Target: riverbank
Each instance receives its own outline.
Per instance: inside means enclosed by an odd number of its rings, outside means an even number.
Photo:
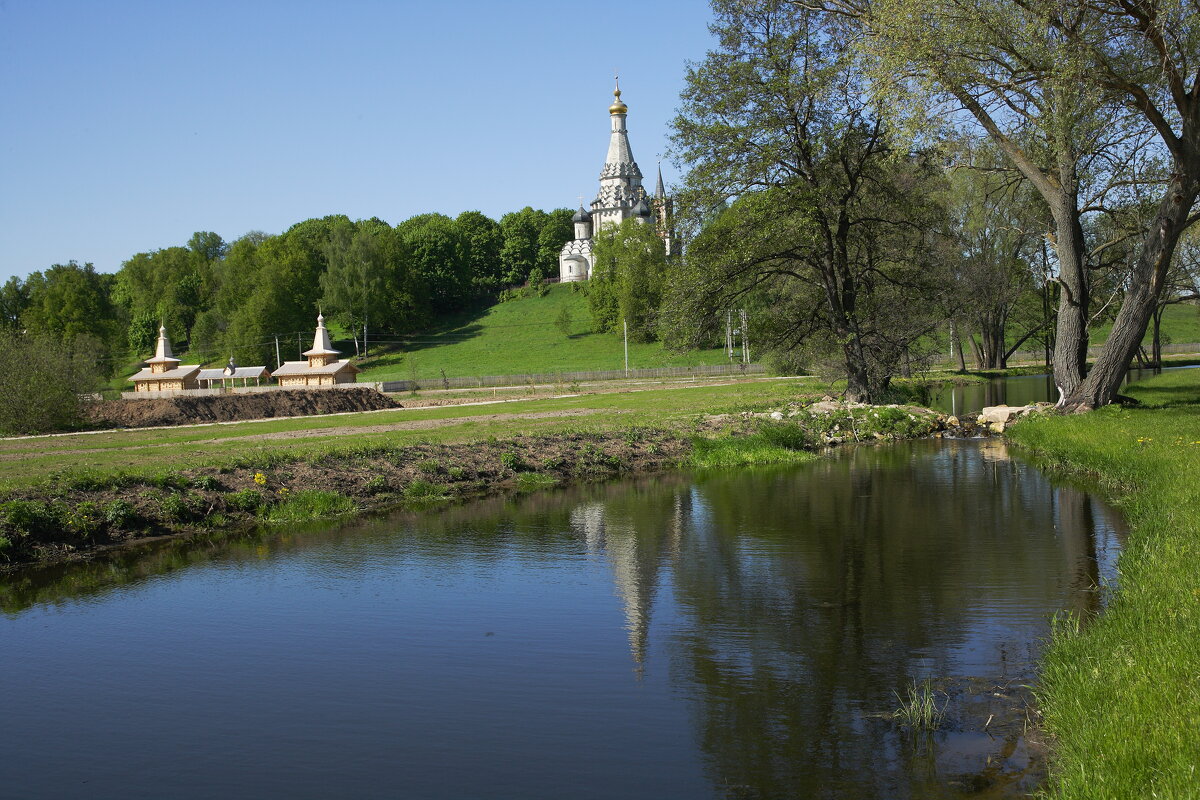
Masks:
[[[131,459],[168,448],[181,431],[127,432],[136,444],[102,441],[89,453],[104,459],[105,466],[52,472],[41,481],[10,486],[0,494],[0,566],[73,559],[149,538],[367,513],[469,499],[488,494],[520,492],[680,467],[717,468],[810,461],[818,450],[844,443],[915,438],[932,435],[972,435],[975,426],[926,410],[900,406],[872,407],[793,395],[753,410],[708,401],[709,414],[660,416],[657,425],[644,425],[632,414],[595,414],[585,426],[577,415],[546,416],[540,411],[515,416],[475,409],[476,419],[449,421],[468,432],[464,441],[414,441],[408,424],[350,426],[332,435],[326,430],[286,427],[271,434],[249,433],[233,441],[271,443],[239,452],[218,449],[201,461],[190,461],[182,447],[163,468],[127,467]],[[557,420],[557,428],[543,433],[513,433],[513,429],[528,429],[541,420]],[[503,439],[487,430],[509,432]],[[480,429],[485,420],[499,427]],[[437,428],[418,427],[427,434]]]
[[[1136,797],[1195,798],[1200,788],[1200,545],[1200,371],[1188,370],[1164,374],[1129,387],[1128,391],[1142,406],[1105,408],[1082,416],[1049,416],[1023,421],[1006,434],[1042,467],[1095,477],[1125,515],[1132,531],[1121,558],[1119,583],[1105,612],[1095,620],[1060,619],[1043,663],[1039,694],[1045,725],[1056,741],[1049,791],[1053,797],[1093,800]]]

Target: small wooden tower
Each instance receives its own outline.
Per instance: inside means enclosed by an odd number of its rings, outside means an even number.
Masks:
[[[171,346],[166,333],[165,326],[160,326],[159,336],[154,357],[146,361],[147,366],[129,379],[134,383],[136,392],[180,391],[199,388],[198,377],[201,365],[180,365],[180,359],[173,357]]]
[[[319,313],[313,347],[303,353],[307,361],[284,362],[273,374],[281,386],[295,387],[320,386],[355,383],[359,369],[348,360],[339,359],[340,351],[333,349],[324,321],[323,315]]]

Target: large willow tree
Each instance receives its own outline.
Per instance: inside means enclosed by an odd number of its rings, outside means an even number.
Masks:
[[[1172,257],[1183,231],[1195,220],[1191,212],[1200,192],[1200,5],[1194,0],[792,0],[797,7],[822,10],[859,23],[866,49],[898,87],[914,88],[919,99],[949,99],[959,106],[967,119],[986,132],[1047,203],[1054,220],[1052,235],[1061,289],[1054,371],[1064,407],[1082,411],[1112,402],[1166,287]],[[1089,372],[1086,366],[1089,319],[1089,282],[1106,242],[1090,248],[1085,242],[1083,220],[1129,200],[1127,190],[1145,180],[1137,166],[1142,159],[1161,156],[1167,167],[1154,214],[1139,233],[1140,250],[1126,277],[1124,297],[1110,336]]]
[[[782,1],[715,0],[712,30],[719,42],[704,61],[690,68],[673,137],[676,152],[689,166],[682,205],[700,230],[671,286],[667,326],[677,331],[701,331],[724,319],[723,310],[748,306],[765,310],[755,318],[755,336],[779,351],[803,346],[812,355],[832,357],[846,377],[848,398],[875,401],[886,391],[892,376],[934,324],[934,299],[944,284],[937,277],[937,247],[930,241],[939,174],[917,156],[896,151],[886,123],[868,101],[853,52],[824,16]]]

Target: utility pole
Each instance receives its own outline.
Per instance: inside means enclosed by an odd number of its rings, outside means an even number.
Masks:
[[[742,308],[740,315],[742,338],[742,346],[743,364],[750,364],[750,358],[748,336],[748,316],[746,310]]]
[[[280,354],[279,337],[277,333],[274,338],[275,338],[275,346],[277,361],[277,370],[282,364]]]
[[[297,336],[298,356],[300,360],[303,360],[303,356],[302,333],[297,331]]]
[[[726,353],[729,360],[732,364],[733,358],[733,344],[732,321],[732,311],[727,309],[726,318]]]
[[[623,319],[624,342],[625,374],[627,378],[629,375],[628,341],[628,333],[627,322]]]

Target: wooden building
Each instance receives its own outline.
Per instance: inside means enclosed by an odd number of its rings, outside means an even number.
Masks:
[[[348,360],[339,360],[340,351],[333,350],[328,332],[324,324],[323,315],[319,314],[317,320],[317,326],[313,347],[303,353],[307,361],[284,362],[273,374],[279,385],[284,387],[329,386],[356,383],[359,369]]]
[[[238,367],[232,357],[224,368],[201,369],[198,375],[199,388],[207,389],[243,387],[249,386],[252,379],[254,386],[259,386],[264,381],[270,379],[271,374],[264,366]]]
[[[201,370],[200,365],[180,365],[180,359],[173,357],[165,326],[160,326],[159,336],[154,357],[146,361],[147,366],[129,379],[135,384],[135,392],[179,391],[199,388],[198,377]]]

